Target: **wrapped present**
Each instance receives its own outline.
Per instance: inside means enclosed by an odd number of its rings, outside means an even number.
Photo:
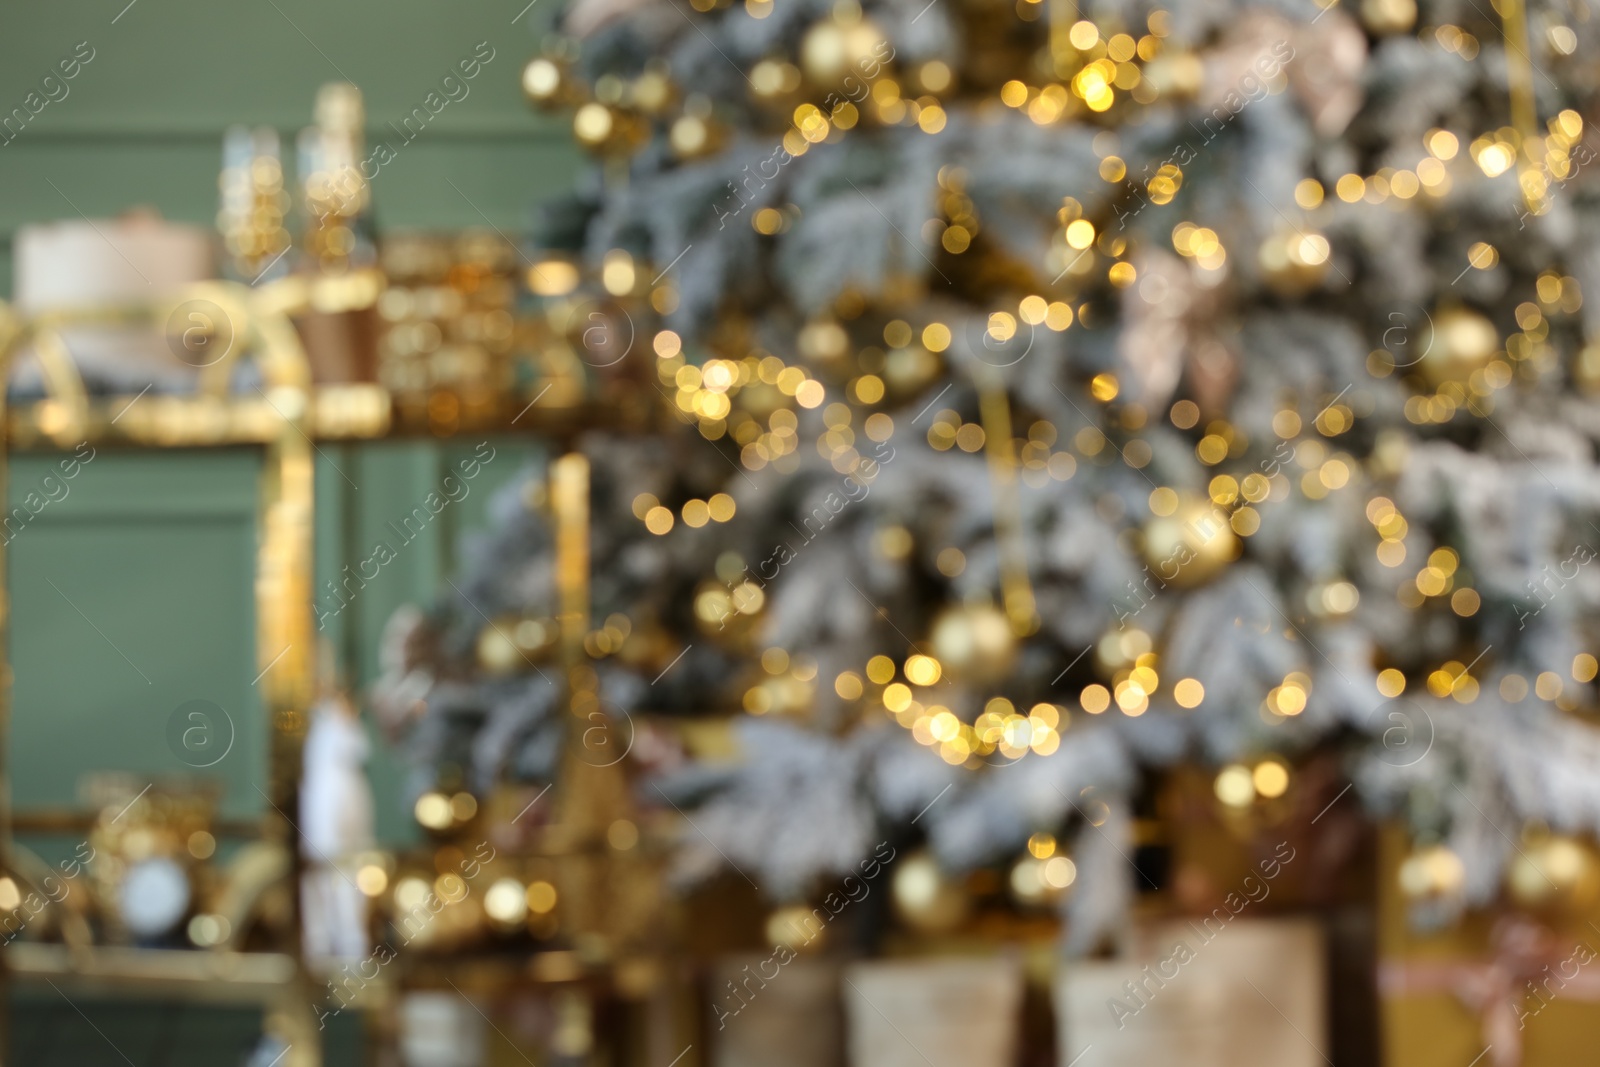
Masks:
[[[845,971],[843,994],[847,1020],[849,1063],[854,1067],[1011,1067],[1016,1058],[1023,996],[1023,968],[1014,957],[913,959],[854,964]]]
[[[1166,921],[1137,930],[1128,957],[1109,961],[1071,961],[1062,967],[1056,987],[1059,1064],[1080,1067],[1143,1067],[1148,1064],[1174,1062],[1196,1067],[1269,1063],[1281,1067],[1316,1067],[1327,1062],[1325,963],[1323,933],[1314,921],[1298,919],[1255,919],[1241,916],[1224,921],[1212,918]]]
[[[1415,1067],[1455,1067],[1481,1061],[1484,1067],[1539,1067],[1576,1062],[1600,1030],[1600,933],[1593,914],[1519,913],[1508,909],[1468,912],[1444,930],[1423,931],[1410,922],[1410,901],[1401,889],[1401,871],[1408,847],[1403,831],[1389,827],[1383,835],[1380,871],[1378,984],[1385,1062]]]
[[[712,1067],[840,1067],[843,1044],[838,963],[831,960],[797,956],[792,950],[781,948],[769,954],[728,956],[720,959],[712,969],[710,994],[714,1017],[709,1026],[713,1040]]]

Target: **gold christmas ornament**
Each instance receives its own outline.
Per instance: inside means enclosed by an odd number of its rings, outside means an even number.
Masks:
[[[1000,679],[1009,672],[1017,655],[1017,640],[1006,614],[991,604],[947,607],[934,621],[930,636],[933,655],[950,675],[962,680],[983,681]]]
[[[710,120],[699,116],[686,114],[680,117],[672,124],[668,136],[669,143],[676,157],[685,160],[697,159],[714,153],[721,144],[717,129]]]
[[[573,133],[578,142],[592,151],[623,154],[630,151],[642,140],[643,130],[636,118],[624,109],[596,101],[591,101],[578,108],[573,117]]]
[[[780,907],[770,914],[765,925],[765,935],[769,943],[775,946],[786,947],[797,952],[815,951],[825,944],[826,925],[821,922],[812,908],[800,903]]]
[[[783,107],[793,101],[800,89],[802,82],[801,72],[798,67],[783,60],[769,58],[758,62],[750,71],[749,79],[756,97],[762,102],[777,107]]]
[[[644,114],[656,116],[665,112],[676,96],[676,88],[664,64],[652,64],[631,86],[630,94],[632,103]]]
[[[1593,396],[1600,392],[1600,340],[1588,340],[1578,354],[1574,363],[1573,376],[1580,389],[1587,395]]]
[[[576,92],[563,65],[547,57],[536,57],[525,65],[521,78],[521,84],[524,95],[530,105],[542,109],[551,109],[570,102]]]
[[[1077,869],[1072,860],[1064,856],[1037,857],[1030,854],[1019,859],[1011,869],[1008,881],[1012,897],[1023,907],[1041,907],[1053,904],[1076,881]]]
[[[896,912],[909,926],[921,933],[933,934],[949,932],[965,921],[970,905],[970,900],[964,885],[944,872],[930,853],[922,851],[906,857],[895,869],[891,889],[891,894]]]
[[[1376,37],[1409,32],[1415,24],[1418,12],[1415,0],[1363,0],[1360,7],[1360,18],[1366,29]]]
[[[1241,545],[1225,513],[1204,498],[1192,497],[1182,500],[1172,515],[1152,517],[1144,526],[1144,554],[1151,571],[1160,581],[1186,587],[1202,584],[1215,576],[1239,555]]]
[[[1319,233],[1290,230],[1273,235],[1263,242],[1258,257],[1264,281],[1274,292],[1287,297],[1302,295],[1318,286],[1327,272],[1330,250],[1328,239]]]
[[[1508,894],[1517,905],[1526,909],[1572,913],[1591,907],[1600,897],[1600,865],[1593,849],[1586,841],[1570,836],[1554,835],[1521,847],[1512,858],[1506,876]]]
[[[1492,322],[1479,312],[1464,307],[1447,307],[1436,310],[1431,317],[1431,325],[1424,331],[1422,353],[1418,360],[1418,366],[1426,380],[1435,387],[1450,382],[1465,383],[1474,371],[1481,370],[1492,361],[1500,346],[1500,340]]]
[[[1205,69],[1203,61],[1195,53],[1181,52],[1161,55],[1146,65],[1143,71],[1143,79],[1159,97],[1179,100],[1194,98],[1205,85]]]
[[[503,619],[488,624],[480,631],[476,645],[476,655],[480,666],[488,673],[495,675],[511,674],[522,663],[521,654],[511,634],[516,625],[516,620]]]
[[[872,80],[880,72],[887,57],[892,54],[885,35],[877,25],[857,12],[843,13],[837,11],[831,16],[813,25],[804,36],[800,48],[800,65],[810,83],[820,89],[829,90],[847,89],[851,84]]]
[[[884,376],[885,382],[895,397],[902,398],[916,394],[925,388],[939,376],[942,368],[942,360],[923,346],[917,345],[891,350],[885,359]]]
[[[1399,887],[1407,899],[1420,902],[1453,898],[1460,893],[1464,883],[1465,873],[1462,860],[1445,845],[1432,845],[1413,850],[1401,864],[1398,874]]]

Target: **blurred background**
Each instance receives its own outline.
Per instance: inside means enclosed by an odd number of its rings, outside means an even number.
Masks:
[[[1457,1065],[1568,1063],[1600,1023],[1600,777],[1596,453],[1600,383],[1600,213],[1589,166],[1600,21],[1574,0],[1213,0],[1167,8],[1150,0],[541,0],[461,6],[94,0],[16,15],[0,43],[0,347],[7,357],[0,551],[6,586],[0,858],[0,1048],[16,1064],[458,1067],[795,1067],[1194,1063]]]

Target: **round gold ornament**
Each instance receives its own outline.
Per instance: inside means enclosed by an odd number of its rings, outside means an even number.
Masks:
[[[518,620],[512,619],[502,619],[485,625],[479,633],[476,645],[476,655],[480,667],[491,675],[503,675],[513,673],[522,662],[521,653],[512,635]]]
[[[720,130],[707,118],[696,115],[685,114],[675,120],[669,130],[668,139],[675,156],[682,160],[694,160],[714,153],[721,146]]]
[[[1600,897],[1600,864],[1592,847],[1582,839],[1561,835],[1552,835],[1518,849],[1507,870],[1506,881],[1509,895],[1516,904],[1526,909],[1572,913],[1591,907]]]
[[[800,66],[811,85],[824,90],[841,90],[876,77],[891,54],[885,35],[875,23],[861,15],[845,16],[837,12],[828,18],[818,22],[807,31],[800,45]]]
[[[1044,907],[1055,903],[1077,878],[1076,866],[1071,859],[1060,855],[1040,857],[1025,853],[1011,868],[1008,880],[1012,897],[1023,907]]]
[[[896,912],[904,922],[919,932],[930,934],[944,933],[954,929],[965,920],[970,906],[970,899],[964,885],[944,872],[930,853],[923,851],[908,856],[895,867],[891,888],[891,895]]]
[[[1183,500],[1171,515],[1152,517],[1144,526],[1144,553],[1151,573],[1163,582],[1187,588],[1204,583],[1222,571],[1240,552],[1240,543],[1225,513],[1205,498],[1191,497]]]
[[[653,63],[630,87],[630,100],[644,114],[654,116],[663,114],[676,97],[676,88],[665,65]]]
[[[522,70],[521,84],[524,95],[530,105],[542,109],[551,109],[569,102],[574,98],[576,90],[564,65],[548,57],[536,57],[528,62]]]
[[[915,345],[891,350],[886,357],[884,373],[885,382],[897,399],[913,395],[924,389],[938,377],[942,369],[942,360],[923,346]]]
[[[786,947],[797,952],[815,951],[825,944],[826,925],[815,910],[802,903],[781,906],[770,914],[765,925],[765,935],[769,943],[778,947]]]
[[[1193,52],[1175,52],[1158,56],[1144,67],[1144,80],[1160,97],[1178,100],[1190,99],[1198,95],[1205,82],[1205,68],[1203,60]]]
[[[1593,396],[1600,393],[1600,340],[1591,339],[1583,345],[1574,362],[1573,377],[1582,392],[1586,395]]]
[[[797,100],[802,81],[801,70],[785,60],[768,58],[758,62],[750,71],[749,79],[755,96],[762,104],[788,111]]]
[[[1400,865],[1398,879],[1401,891],[1408,900],[1419,902],[1443,900],[1456,897],[1461,891],[1464,883],[1465,871],[1461,859],[1445,845],[1432,845],[1413,850]]]
[[[1418,12],[1415,0],[1363,0],[1360,7],[1360,18],[1366,29],[1376,37],[1409,32],[1415,24]]]
[[[643,130],[635,116],[621,108],[597,101],[591,101],[578,108],[573,117],[573,133],[578,142],[591,151],[623,153],[629,151],[642,140]]]
[[[947,673],[958,679],[978,681],[997,679],[1008,673],[1017,655],[1017,638],[1004,611],[990,604],[952,606],[946,609],[934,620],[930,636],[933,655]]]
[[[1302,295],[1320,285],[1327,271],[1330,251],[1328,239],[1319,233],[1292,230],[1278,233],[1264,241],[1259,251],[1258,258],[1264,282],[1278,295],[1289,297]]]
[[[1500,339],[1492,322],[1483,314],[1467,308],[1454,306],[1435,310],[1424,333],[1422,353],[1417,365],[1428,382],[1436,387],[1447,382],[1465,383],[1473,372],[1483,369],[1493,360],[1500,347]]]

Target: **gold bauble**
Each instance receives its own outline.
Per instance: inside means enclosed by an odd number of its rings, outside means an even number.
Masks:
[[[675,120],[669,130],[668,139],[675,156],[683,161],[697,159],[714,153],[721,145],[720,131],[709,119],[696,115],[686,114]]]
[[[765,925],[765,936],[772,946],[785,947],[797,952],[814,951],[821,948],[825,942],[827,912],[809,907],[803,903],[782,906],[770,914]]]
[[[992,604],[954,606],[945,610],[933,622],[930,639],[933,654],[946,672],[957,679],[979,681],[999,679],[1008,673],[1017,655],[1017,640],[1007,616]]]
[[[1487,366],[1494,358],[1500,346],[1500,339],[1492,322],[1479,312],[1461,307],[1447,307],[1434,311],[1422,339],[1422,352],[1417,365],[1428,382],[1436,387],[1447,382],[1465,383],[1473,373]]]
[[[893,54],[886,49],[887,38],[874,22],[861,16],[845,17],[837,14],[815,24],[805,34],[800,47],[800,66],[813,86],[827,90],[846,89],[850,84],[869,81],[881,70],[886,56]]]
[[[850,337],[848,331],[839,323],[831,319],[819,319],[807,323],[801,328],[797,337],[797,348],[804,359],[813,364],[833,363],[843,358],[850,352]]]
[[[503,675],[512,673],[524,664],[523,653],[513,636],[519,620],[512,618],[504,618],[488,624],[480,631],[476,644],[476,654],[479,665],[490,675]]]
[[[1011,868],[1008,879],[1011,894],[1020,906],[1031,908],[1044,907],[1055,904],[1076,879],[1077,871],[1074,862],[1065,856],[1036,857],[1029,854],[1020,858]]]
[[[1300,296],[1319,286],[1327,271],[1330,252],[1329,241],[1319,233],[1291,230],[1275,234],[1262,243],[1258,256],[1264,282],[1278,295],[1288,297]]]
[[[605,103],[590,101],[577,109],[573,117],[573,132],[577,141],[591,151],[626,153],[643,140],[643,126],[632,113]]]
[[[912,928],[923,933],[934,934],[952,931],[965,920],[971,902],[964,885],[944,872],[930,853],[922,851],[908,856],[895,867],[891,888],[891,895],[896,913]]]
[[[1415,24],[1418,12],[1415,0],[1362,0],[1360,8],[1360,18],[1367,30],[1375,36],[1393,35],[1410,31]]]
[[[749,80],[756,98],[764,104],[787,111],[796,99],[802,83],[801,70],[783,59],[768,58],[757,62],[750,72]]]
[[[1532,910],[1572,913],[1591,907],[1600,897],[1600,865],[1591,846],[1583,840],[1569,836],[1553,835],[1519,848],[1511,860],[1506,877],[1508,894],[1518,906]]]
[[[529,61],[524,67],[521,78],[521,87],[529,104],[542,109],[550,109],[568,102],[575,91],[564,66],[556,61],[545,57],[538,57]]]
[[[904,398],[917,394],[935,380],[942,371],[942,360],[922,346],[915,345],[891,350],[885,359],[884,378],[887,386],[896,398]]]
[[[1205,82],[1205,65],[1198,55],[1188,52],[1178,52],[1158,56],[1145,66],[1143,79],[1161,98],[1178,99],[1189,99],[1198,95]]]
[[[1600,392],[1600,340],[1588,340],[1579,352],[1574,362],[1573,377],[1580,390],[1587,395],[1593,396]]]
[[[1162,582],[1183,587],[1191,587],[1208,581],[1239,555],[1241,545],[1225,513],[1205,498],[1191,497],[1182,500],[1172,515],[1152,517],[1144,526],[1144,554],[1152,575]]]
[[[1464,885],[1465,871],[1461,859],[1445,845],[1433,845],[1416,849],[1401,863],[1398,873],[1399,886],[1405,897],[1413,901],[1428,901],[1455,898]]]
[[[657,116],[665,112],[676,96],[676,88],[666,67],[652,65],[631,85],[630,100],[644,114]]]

